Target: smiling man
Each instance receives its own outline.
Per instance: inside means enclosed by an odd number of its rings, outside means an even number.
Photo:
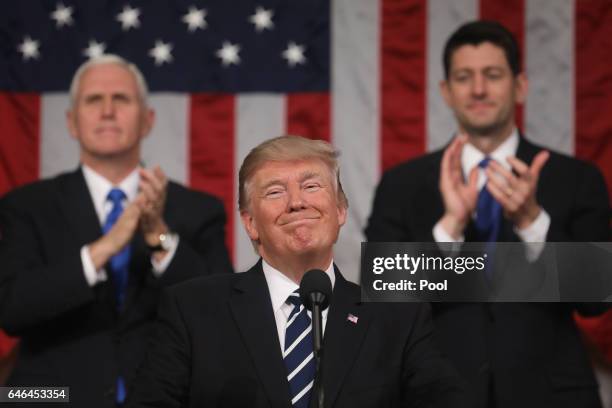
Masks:
[[[239,204],[242,221],[261,260],[246,273],[193,280],[169,289],[160,306],[158,330],[128,402],[128,407],[309,407],[314,375],[313,347],[310,316],[295,293],[305,272],[314,268],[324,270],[333,285],[332,304],[323,314],[325,353],[322,364],[326,407],[363,407],[460,406],[460,390],[452,371],[430,344],[431,324],[428,306],[421,304],[383,304],[361,303],[359,286],[345,280],[333,261],[333,246],[346,219],[348,203],[341,186],[336,152],[329,143],[291,136],[269,140],[254,148],[245,159],[239,172]]]
[[[458,28],[446,42],[443,57],[445,76],[440,85],[441,93],[456,119],[457,133],[446,148],[405,163],[387,171],[379,184],[366,232],[369,241],[454,242],[457,248],[463,241],[486,242],[608,241],[609,237],[608,195],[601,173],[591,164],[544,149],[531,143],[519,132],[516,122],[516,105],[524,103],[527,92],[527,79],[521,69],[518,44],[512,34],[497,22],[475,20]],[[512,304],[440,303],[434,305],[435,340],[468,383],[472,407],[599,407],[596,383],[572,316],[574,310],[589,314],[603,312],[608,306],[589,304],[518,303]],[[538,248],[526,247],[526,258],[530,263],[539,256]],[[489,276],[483,287],[491,287],[504,280],[501,276]]]
[[[194,277],[232,270],[224,243],[225,216],[221,202],[209,195],[189,190],[168,180],[160,168],[148,169],[141,167],[141,144],[154,124],[154,113],[147,104],[147,87],[137,67],[116,56],[109,55],[87,61],[77,70],[70,89],[71,105],[66,115],[69,132],[80,145],[80,164],[77,170],[19,188],[0,198],[0,327],[21,338],[18,362],[7,384],[17,386],[69,386],[71,407],[115,407],[124,401],[126,387],[141,361],[154,318],[160,288]]]

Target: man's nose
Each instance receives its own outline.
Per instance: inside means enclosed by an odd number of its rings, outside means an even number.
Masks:
[[[102,109],[102,113],[103,117],[114,117],[115,113],[115,107],[112,98],[106,98],[103,100]]]
[[[304,209],[306,206],[306,202],[303,195],[303,190],[298,187],[288,188],[288,211],[298,211]]]
[[[475,96],[482,96],[486,95],[486,90],[487,86],[486,84],[486,80],[483,75],[475,75],[472,84],[472,94]]]

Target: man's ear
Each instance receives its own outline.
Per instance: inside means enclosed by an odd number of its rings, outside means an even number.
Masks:
[[[515,77],[515,103],[519,104],[523,104],[526,99],[528,91],[528,81],[526,76],[523,71]]]
[[[256,223],[254,219],[250,213],[246,210],[241,210],[240,215],[241,219],[247,233],[247,234],[252,241],[256,241],[259,239],[259,235]]]
[[[451,98],[449,86],[450,86],[447,80],[441,80],[439,83],[440,92],[447,106],[451,107]]]
[[[338,209],[338,216],[339,226],[343,226],[345,224],[347,216],[347,209],[345,205],[341,204],[339,204]]]
[[[66,110],[66,121],[67,127],[72,138],[78,140],[78,136],[76,120],[76,113],[74,112],[74,108],[73,108]]]
[[[144,109],[143,118],[143,122],[141,138],[144,138],[148,136],[155,122],[156,115],[154,110],[150,108],[146,107]]]

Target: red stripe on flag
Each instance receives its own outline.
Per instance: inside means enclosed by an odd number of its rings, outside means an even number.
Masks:
[[[36,94],[0,93],[0,195],[19,185],[36,180],[39,176],[40,116],[40,97]]]
[[[409,158],[415,157],[425,152],[426,94],[426,31],[427,5],[425,0],[382,0],[381,21],[381,119],[381,162],[383,170]]]
[[[286,100],[287,134],[298,135],[314,139],[320,139],[330,141],[330,98],[328,93],[296,93],[287,95]]]
[[[598,0],[581,0],[576,2],[575,17],[576,36],[575,43],[575,93],[576,97],[575,126],[576,131],[575,142],[575,153],[577,157],[595,162],[603,172],[607,180],[608,191],[612,200],[612,122],[609,115],[605,112],[612,112],[612,103],[610,99],[612,92],[612,55],[610,51],[612,47],[612,3]]]
[[[191,187],[214,194],[223,200],[227,216],[226,233],[226,243],[231,256],[234,260],[234,225],[235,219],[234,200],[234,160],[235,150],[234,146],[235,124],[235,96],[222,94],[195,94],[191,96],[190,109],[190,145],[189,182]]]
[[[516,38],[519,45],[522,61],[522,69],[524,70],[526,66],[525,37],[525,0],[480,0],[480,19],[494,20],[500,23],[510,30]],[[524,120],[523,107],[521,106],[516,109],[516,122],[519,129],[523,129]]]

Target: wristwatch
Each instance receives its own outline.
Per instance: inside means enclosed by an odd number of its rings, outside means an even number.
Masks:
[[[163,233],[159,234],[158,238],[159,242],[157,245],[146,245],[150,252],[168,251],[172,248],[174,243],[176,242],[177,236],[175,233],[169,232],[167,233]]]

